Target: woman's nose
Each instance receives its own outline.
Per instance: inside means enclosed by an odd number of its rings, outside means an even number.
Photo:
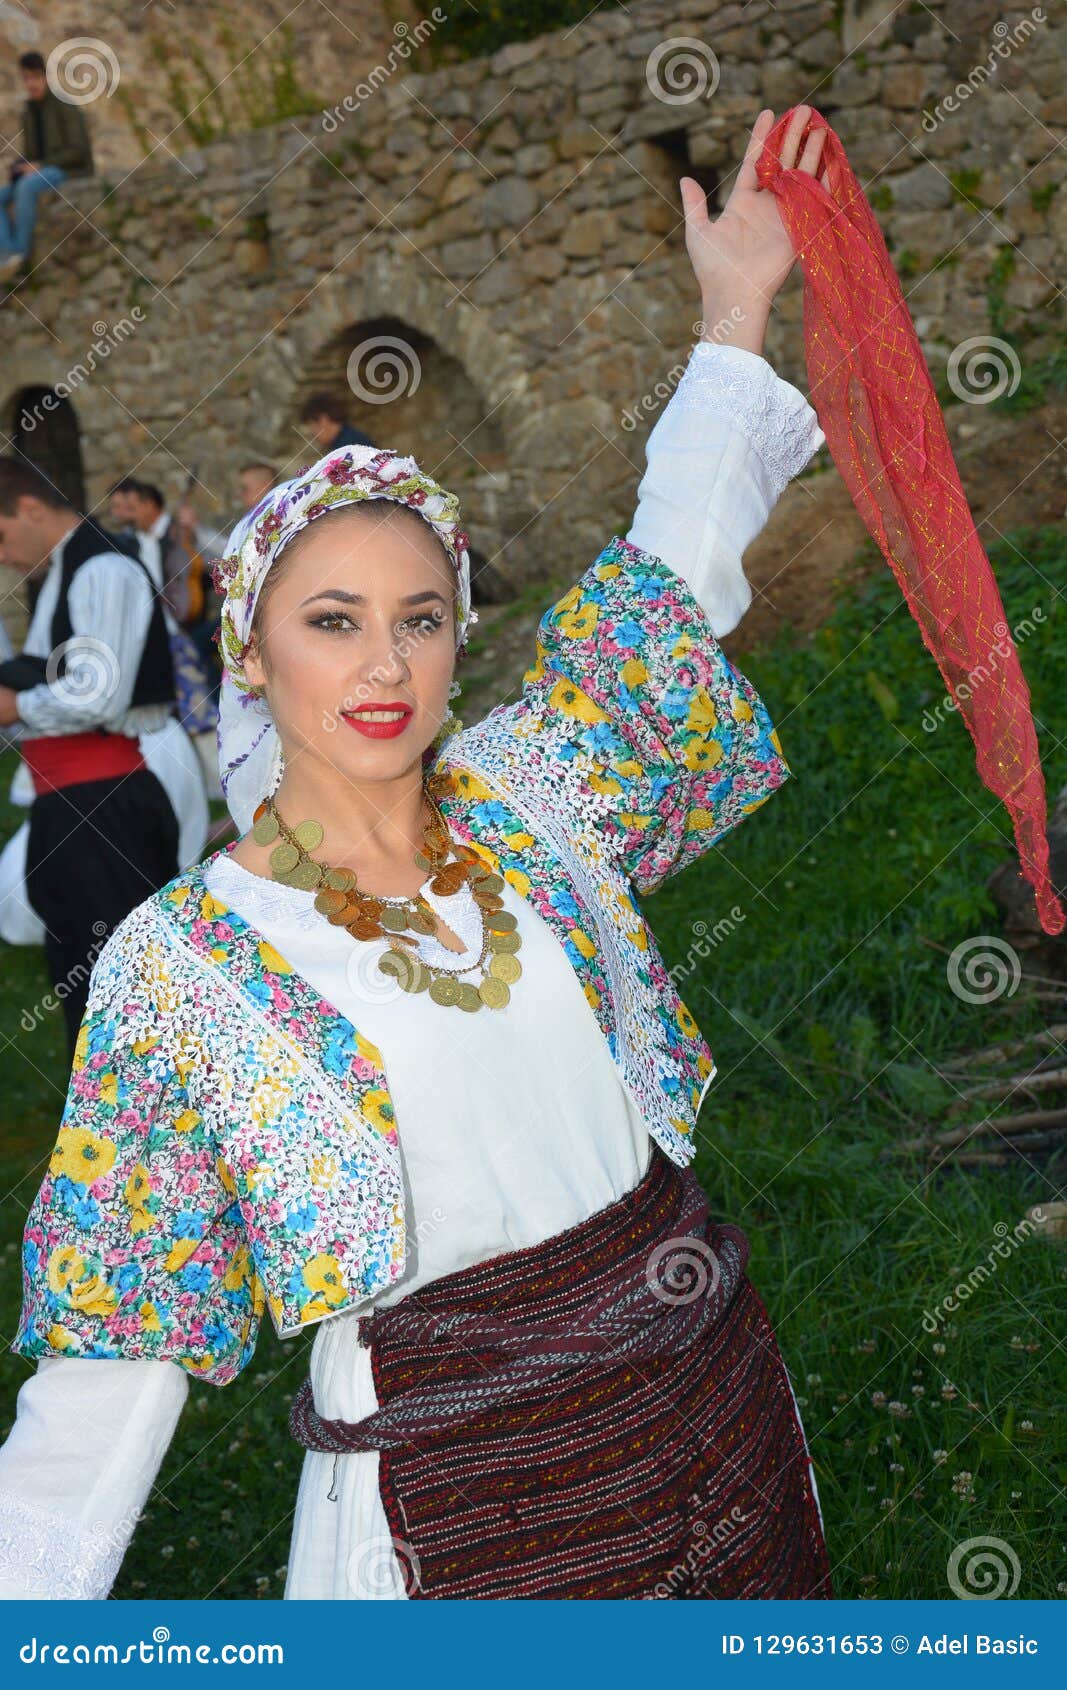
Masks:
[[[363,680],[401,681],[409,678],[410,670],[401,634],[395,628],[383,627],[378,630],[368,630],[368,637],[362,642],[360,673]]]

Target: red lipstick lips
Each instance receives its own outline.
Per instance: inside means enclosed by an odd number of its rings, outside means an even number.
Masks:
[[[364,736],[374,738],[394,738],[404,731],[413,713],[412,706],[400,703],[366,703],[341,713],[342,719]]]

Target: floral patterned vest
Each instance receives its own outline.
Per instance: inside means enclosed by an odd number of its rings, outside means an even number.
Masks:
[[[25,1356],[166,1357],[221,1386],[250,1361],[264,1306],[282,1338],[367,1299],[403,1275],[406,1245],[398,1127],[379,1051],[242,918],[207,891],[204,863],[180,875],[134,910],[111,935],[96,961],[56,1146],[27,1220],[23,1249],[24,1301],[14,1348]],[[764,704],[724,655],[688,586],[659,560],[617,539],[542,619],[521,695],[446,742],[437,760],[454,778],[440,805],[455,836],[469,843],[528,900],[558,938],[597,1018],[622,1081],[663,1150],[680,1165],[692,1158],[697,1111],[716,1070],[711,1051],[674,986],[637,900],[700,856],[790,775]]]

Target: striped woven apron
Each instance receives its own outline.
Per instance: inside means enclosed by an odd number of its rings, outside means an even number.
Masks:
[[[379,1491],[410,1598],[730,1599],[832,1597],[830,1571],[802,1428],[767,1312],[747,1277],[748,1239],[738,1227],[711,1222],[706,1198],[691,1168],[680,1169],[653,1143],[649,1169],[634,1189],[587,1220],[534,1246],[505,1253],[436,1280],[359,1320],[360,1342],[368,1346],[379,1408],[359,1422],[322,1419],[315,1409],[310,1376],[292,1402],[290,1432],[305,1448],[331,1453],[379,1450]]]

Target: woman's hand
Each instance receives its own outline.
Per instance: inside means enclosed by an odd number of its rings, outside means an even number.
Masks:
[[[753,127],[733,188],[719,218],[709,219],[705,192],[693,178],[683,177],[680,182],[686,225],[686,246],[702,293],[704,337],[760,352],[772,301],[791,271],[796,257],[772,192],[758,186],[755,165],[775,120],[773,111],[763,109]],[[798,106],[786,131],[781,152],[781,165],[818,175],[826,130],[814,130],[799,153],[801,137],[812,111],[809,105]]]

